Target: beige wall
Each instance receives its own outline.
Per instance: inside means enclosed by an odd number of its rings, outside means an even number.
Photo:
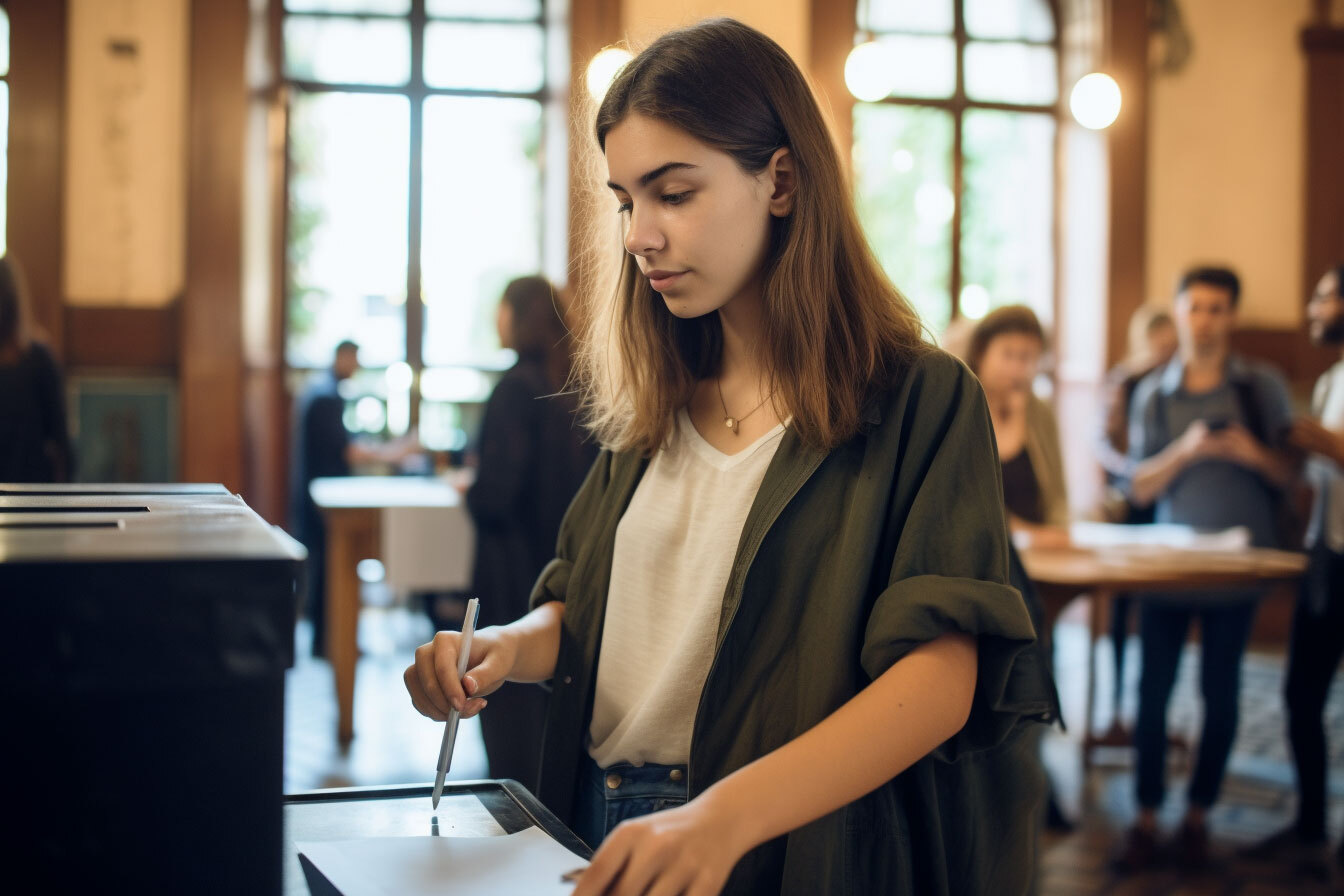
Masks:
[[[70,0],[68,15],[67,142],[63,264],[65,291],[71,305],[163,306],[175,298],[183,289],[186,212],[186,102],[188,86],[188,0]],[[132,53],[112,53],[111,42],[135,47]]]
[[[1182,0],[1181,9],[1192,37],[1193,53],[1185,69],[1175,75],[1155,75],[1152,84],[1149,155],[1146,287],[1151,301],[1169,302],[1172,282],[1186,265],[1206,261],[1231,263],[1243,278],[1243,324],[1289,328],[1300,324],[1303,208],[1304,64],[1299,45],[1300,30],[1311,19],[1311,0]]]
[[[626,36],[635,47],[642,46],[668,29],[714,16],[730,16],[761,30],[776,41],[806,70],[809,30],[809,2],[804,0],[672,0],[623,0],[621,10]]]

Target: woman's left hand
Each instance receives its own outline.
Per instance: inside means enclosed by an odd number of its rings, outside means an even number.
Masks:
[[[708,793],[684,805],[623,822],[607,837],[577,884],[572,896],[713,896],[720,892],[734,866],[751,845],[743,839],[743,825],[737,823],[733,814],[705,799]]]

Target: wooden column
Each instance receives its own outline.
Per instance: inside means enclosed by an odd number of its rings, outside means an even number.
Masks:
[[[23,269],[32,305],[30,311],[42,337],[58,356],[65,357],[62,270],[67,9],[65,0],[9,0],[5,4],[10,18],[10,92],[7,197],[7,245]]]
[[[831,2],[812,0],[809,4],[810,28],[809,56],[807,61],[808,75],[824,111],[828,115],[842,164],[852,179],[851,167],[853,131],[852,124],[853,97],[846,86],[844,78],[844,66],[854,41],[858,0],[838,0]]]
[[[1305,167],[1303,187],[1305,191],[1305,238],[1303,250],[1303,281],[1299,295],[1306,298],[1329,266],[1344,262],[1344,73],[1344,27],[1332,26],[1323,14],[1329,11],[1318,4],[1319,21],[1303,30],[1301,39],[1306,64]]]
[[[244,64],[249,22],[249,0],[192,0],[190,36],[190,98],[186,283],[180,311],[180,434],[182,478],[187,481],[215,481],[235,491],[243,486],[241,290],[242,286],[242,184],[247,96]]]
[[[591,193],[595,186],[589,170],[597,161],[598,151],[595,146],[591,128],[595,107],[586,90],[585,74],[588,63],[599,50],[623,38],[620,0],[573,0],[570,12],[570,45],[569,118],[570,124],[568,162],[568,286],[575,299],[587,296],[595,281],[595,248],[592,244],[593,217],[597,199]]]
[[[1129,318],[1145,300],[1145,268],[1148,108],[1148,10],[1146,0],[1111,0],[1106,11],[1110,50],[1108,69],[1120,87],[1123,104],[1118,118],[1108,130],[1110,212],[1108,246],[1106,367],[1112,366],[1125,356]]]

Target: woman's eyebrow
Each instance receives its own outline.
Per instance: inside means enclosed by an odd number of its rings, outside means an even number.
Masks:
[[[672,170],[695,169],[700,167],[691,163],[679,162],[669,162],[643,174],[639,179],[639,184],[642,188]],[[614,182],[608,180],[607,185],[610,189],[628,192],[625,188]]]

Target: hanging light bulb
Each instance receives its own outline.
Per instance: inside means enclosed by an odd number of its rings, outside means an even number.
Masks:
[[[585,80],[588,91],[595,101],[600,103],[610,85],[620,71],[633,57],[629,51],[616,47],[608,47],[598,52],[587,66]]]
[[[855,46],[848,55],[845,66],[845,83],[855,98],[865,102],[879,101],[891,93],[895,80],[890,49],[873,40],[869,40]]]
[[[1096,131],[1110,126],[1116,119],[1121,107],[1121,94],[1119,86],[1111,76],[1098,72],[1093,72],[1079,79],[1070,94],[1070,109],[1076,121],[1083,126]]]

